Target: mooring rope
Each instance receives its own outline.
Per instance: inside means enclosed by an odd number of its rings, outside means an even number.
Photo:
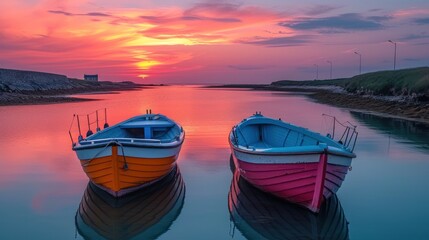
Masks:
[[[117,141],[113,140],[109,142],[106,145],[90,159],[86,160],[82,160],[80,161],[85,161],[85,163],[81,165],[85,167],[89,165],[91,161],[95,159],[97,157],[112,143],[116,142]]]
[[[86,162],[81,165],[84,167],[85,167],[89,165],[91,161],[98,157],[105,149],[113,143],[114,143],[119,146],[120,146],[122,154],[124,160],[123,169],[126,170],[128,169],[128,166],[125,155],[124,146],[117,140],[113,140],[109,142],[99,151],[90,159],[86,160],[80,160]]]
[[[123,169],[126,170],[128,169],[128,165],[126,159],[124,151],[124,147],[121,143],[117,141],[118,146],[122,147],[121,148],[122,154],[124,161]]]

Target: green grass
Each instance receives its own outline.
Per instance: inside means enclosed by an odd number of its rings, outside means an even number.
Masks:
[[[391,71],[383,71],[359,75],[349,79],[345,85],[346,90],[350,92],[355,92],[359,90],[369,90],[378,95],[394,95],[402,92],[407,93],[429,93],[429,67],[419,67],[421,68],[416,68]]]
[[[429,95],[429,67],[418,67],[420,68],[415,68],[392,71],[382,71],[363,74],[350,78],[327,80],[296,81],[286,80],[274,82],[273,81],[272,86],[321,86],[332,85],[344,87],[347,91],[352,92],[364,91],[368,92],[369,91],[377,95],[393,95],[414,93],[419,94],[425,94]]]
[[[307,80],[303,81],[291,80],[284,80],[278,81],[271,83],[271,85],[276,86],[322,86],[331,85],[340,86],[344,87],[346,82],[350,79],[340,78],[342,79],[322,80]]]

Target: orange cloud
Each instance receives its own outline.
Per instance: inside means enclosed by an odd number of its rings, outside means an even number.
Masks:
[[[288,15],[277,8],[270,9],[265,7],[229,3],[225,1],[208,1],[187,7],[155,7],[161,3],[132,1],[118,2],[103,1],[103,7],[87,0],[65,1],[43,0],[41,1],[0,1],[0,32],[0,66],[6,68],[15,68],[59,73],[81,78],[84,73],[98,73],[102,80],[136,80],[143,78],[162,80],[188,78],[201,79],[210,74],[212,78],[218,79],[227,75],[232,81],[239,78],[243,81],[259,78],[268,82],[267,73],[272,78],[282,77],[285,72],[285,66],[270,67],[274,60],[284,63],[288,60],[287,68],[304,63],[296,61],[302,57],[313,59],[350,48],[347,44],[361,44],[358,48],[364,50],[363,45],[383,41],[388,36],[393,39],[395,35],[410,36],[418,36],[422,39],[423,25],[412,21],[416,15],[421,17],[427,13],[426,8],[402,10],[384,16],[367,16],[367,14],[349,12],[338,13],[339,7],[324,5],[304,9],[300,14],[292,9],[293,15]],[[352,25],[356,25],[356,18],[364,23],[378,23],[371,34],[366,34],[368,27],[363,29],[359,39],[355,36]],[[326,44],[336,44],[328,53]],[[410,23],[415,24],[414,28],[400,27]],[[239,75],[236,70],[246,70]],[[379,59],[381,66],[386,60]],[[391,26],[394,21],[402,23]],[[328,15],[335,10],[335,16]],[[283,47],[274,50],[271,47]],[[181,77],[176,77],[174,73],[178,73]],[[128,6],[123,9],[117,6]]]
[[[82,11],[82,7],[86,5],[86,1],[59,4],[54,1],[44,1],[33,6],[22,3],[1,3],[0,8],[4,9],[4,13],[0,18],[0,34],[3,43],[0,47],[3,53],[1,58],[7,59],[8,64],[15,65],[24,62],[28,63],[28,68],[49,71],[56,69],[73,77],[79,77],[85,72],[95,71],[99,72],[116,70],[116,76],[148,76],[164,72],[185,71],[199,68],[199,66],[182,66],[178,69],[177,65],[192,58],[192,54],[181,51],[162,50],[159,46],[226,44],[234,43],[239,39],[245,37],[251,37],[257,34],[268,34],[260,29],[264,26],[271,25],[282,17],[277,13],[258,7],[252,7],[226,3],[201,3],[187,9],[182,9],[177,7],[145,10],[137,9],[110,9],[106,11]],[[31,55],[31,61],[25,59]]]
[[[167,37],[184,37],[191,40],[197,44],[201,44],[213,42],[218,43],[230,43],[246,35],[253,35],[257,32],[260,32],[261,26],[273,24],[282,17],[277,13],[256,7],[243,7],[238,5],[223,3],[206,3],[204,4],[197,4],[196,6],[178,13],[175,15],[141,16],[142,19],[154,24],[154,26],[146,30],[141,31],[142,34],[153,38],[163,39]]]

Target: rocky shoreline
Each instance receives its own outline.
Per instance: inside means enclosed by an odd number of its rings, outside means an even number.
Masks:
[[[87,81],[78,79],[73,79],[63,75],[49,73],[7,69],[0,69],[0,106],[11,105],[45,104],[52,103],[72,102],[81,101],[89,101],[90,99],[72,97],[70,95],[74,94],[98,92],[107,92],[139,89],[150,85],[143,85],[130,82]]]
[[[358,111],[379,115],[421,122],[429,124],[429,101],[417,101],[407,96],[385,96],[363,95],[350,93],[338,86],[284,86],[262,85],[244,85],[233,85],[211,86],[209,88],[226,88],[247,89],[261,91],[278,91],[302,93],[306,93],[307,96],[317,102],[327,104],[338,107],[352,109]]]
[[[21,91],[12,91],[6,92],[4,91],[0,91],[0,106],[17,105],[49,104],[56,103],[72,102],[89,101],[94,101],[91,99],[83,98],[79,98],[70,96],[74,94],[89,93],[109,92],[122,91],[137,90],[142,88],[149,87],[146,85],[142,85],[129,82],[123,83],[102,82],[98,82],[98,84],[96,85],[84,88],[76,87],[78,88],[64,89],[53,89],[47,90],[27,91],[29,90]]]
[[[429,102],[417,102],[397,100],[388,100],[366,95],[359,95],[343,93],[337,93],[326,91],[320,91],[310,94],[309,97],[310,97],[318,102],[328,104],[339,107],[357,110],[374,114],[422,122],[429,123]]]
[[[0,93],[0,106],[19,105],[31,105],[40,104],[59,103],[70,102],[89,101],[90,99],[77,98],[73,97],[56,96],[48,95],[50,96],[44,95],[19,94],[15,93]]]
[[[272,84],[255,84],[251,85],[243,84],[235,84],[215,86],[208,86],[205,88],[222,88],[249,89],[261,91],[280,91],[301,93],[305,92],[307,96],[318,102],[344,108],[347,108],[369,113],[422,122],[429,123],[429,97],[417,99],[411,95],[383,96],[361,92],[351,93],[344,88],[338,85],[331,85],[318,81],[297,82],[287,81],[287,83],[280,84],[276,83]],[[43,104],[84,101],[90,101],[90,99],[72,97],[71,94],[110,92],[116,91],[133,90],[149,87],[155,85],[144,85],[131,82],[109,82],[105,81],[95,82],[76,79],[70,79],[63,75],[27,71],[4,69],[0,69],[0,106],[11,105],[20,105]]]

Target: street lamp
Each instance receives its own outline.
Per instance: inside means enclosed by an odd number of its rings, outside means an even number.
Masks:
[[[391,40],[389,40],[387,41],[393,44],[394,44],[394,70],[396,70],[396,62],[397,48],[397,43]]]
[[[358,55],[359,55],[359,60],[360,58],[359,65],[359,74],[361,74],[362,66],[362,55],[360,53],[356,52],[353,52]]]
[[[331,64],[330,65],[330,79],[332,79],[332,61],[327,60],[327,63]]]
[[[313,65],[316,67],[316,79],[314,80],[318,80],[318,65],[316,64]]]

